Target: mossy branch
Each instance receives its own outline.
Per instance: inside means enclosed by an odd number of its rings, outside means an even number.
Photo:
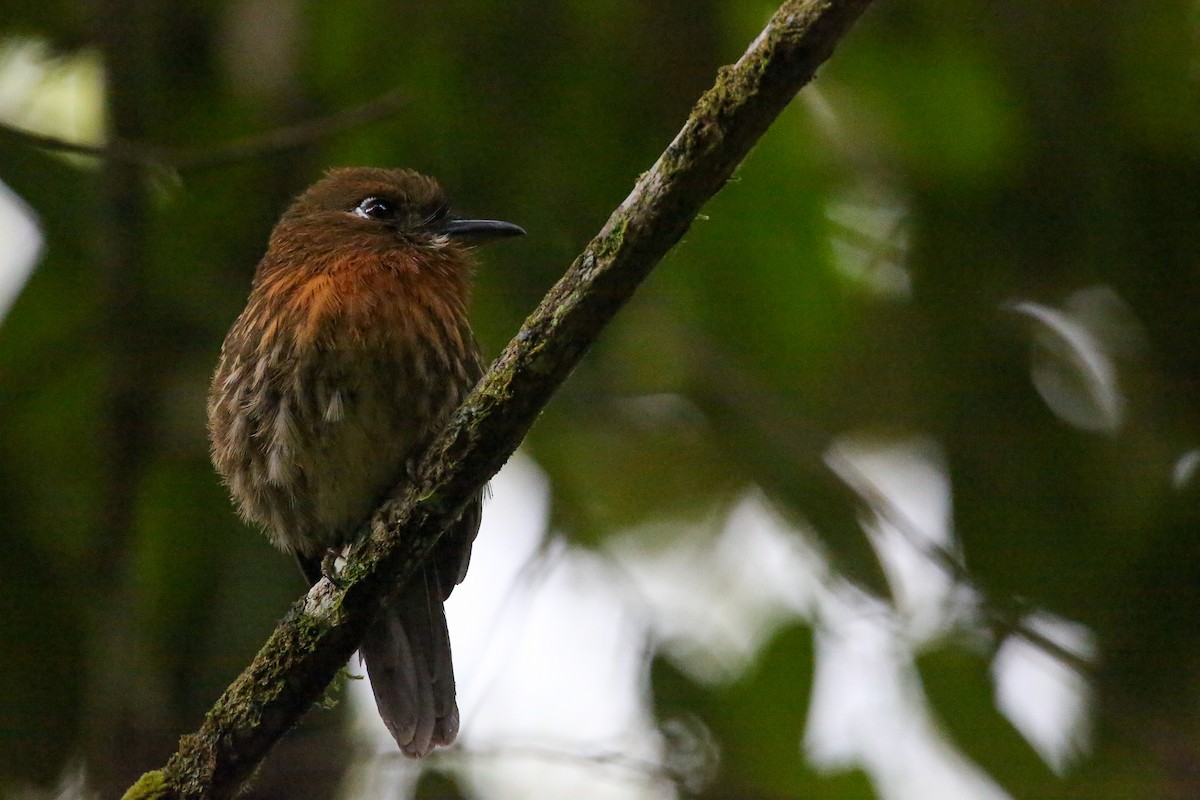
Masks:
[[[407,579],[466,502],[510,457],[542,409],[610,319],[671,247],[682,237],[703,205],[723,186],[757,140],[824,61],[871,0],[794,0],[783,3],[737,64],[720,69],[715,85],[700,98],[682,130],[526,321],[420,462],[416,479],[377,509],[369,524],[371,534],[350,555],[340,590],[323,580],[294,605],[251,664],[218,700],[199,731],[182,738],[178,751],[153,782],[143,782],[140,797],[227,798],[237,794],[275,743],[319,697],[356,648],[385,595],[401,580]]]

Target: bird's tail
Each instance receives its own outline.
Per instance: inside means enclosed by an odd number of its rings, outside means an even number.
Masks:
[[[360,650],[371,683],[379,713],[403,753],[412,758],[426,757],[436,746],[449,745],[458,734],[459,720],[448,630],[441,593],[434,580],[427,580],[426,570],[422,569],[409,580],[402,589],[388,600],[362,642]]]

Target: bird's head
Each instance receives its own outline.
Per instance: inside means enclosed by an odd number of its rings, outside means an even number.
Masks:
[[[441,187],[435,180],[410,170],[371,168],[343,168],[331,170],[296,199],[282,217],[271,236],[270,249],[275,259],[286,262],[302,261],[311,266],[343,259],[352,253],[357,259],[375,257],[388,264],[422,253],[449,251],[448,256],[495,239],[523,235],[525,230],[513,224],[496,220],[462,218],[452,212]]]

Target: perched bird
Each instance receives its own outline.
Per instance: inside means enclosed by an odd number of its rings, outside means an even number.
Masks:
[[[482,374],[482,361],[466,316],[474,245],[525,233],[506,221],[463,219],[452,214],[436,181],[408,170],[349,168],[332,170],[293,201],[276,226],[254,276],[247,306],[226,336],[208,399],[208,419],[213,461],[242,517],[261,526],[275,546],[295,555],[310,583],[321,579],[324,559],[349,544],[384,496],[411,474],[413,463]],[[424,567],[389,599],[360,647],[381,716],[404,754],[418,758],[455,739],[459,722],[444,601],[464,576],[480,521],[482,497],[475,497],[441,540]]]

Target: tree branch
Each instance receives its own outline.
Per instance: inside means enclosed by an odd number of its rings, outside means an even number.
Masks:
[[[181,738],[180,748],[162,771],[146,774],[125,797],[224,798],[235,796],[272,746],[320,695],[354,651],[385,596],[410,575],[466,502],[510,457],[542,409],[603,328],[660,259],[682,237],[705,202],[721,188],[764,131],[824,61],[871,0],[791,0],[782,4],[739,62],[720,70],[715,85],[700,98],[682,130],[529,318],[421,460],[412,483],[382,505],[369,522],[370,535],[349,555],[341,590],[322,580],[290,610],[257,656],[212,708],[199,732]]]
[[[295,124],[240,138],[214,146],[172,148],[118,136],[104,145],[82,144],[0,123],[0,134],[42,149],[97,158],[105,161],[162,171],[181,172],[212,168],[305,146],[319,139],[329,137],[390,116],[407,102],[407,96],[399,90],[394,90],[366,103]]]

